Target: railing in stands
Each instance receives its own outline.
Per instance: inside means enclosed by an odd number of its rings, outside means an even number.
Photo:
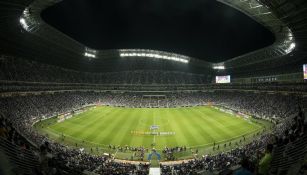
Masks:
[[[289,143],[286,145],[276,147],[273,152],[273,158],[271,166],[271,173],[276,175],[287,174],[288,171],[291,166],[300,162],[304,160],[305,156],[307,153],[307,135],[305,132],[305,135],[304,135],[297,140],[292,143]]]
[[[12,167],[13,171],[17,174],[33,174],[33,170],[39,166],[38,158],[34,154],[32,151],[21,147],[5,139],[0,137],[0,151],[5,155],[6,155],[8,160]]]

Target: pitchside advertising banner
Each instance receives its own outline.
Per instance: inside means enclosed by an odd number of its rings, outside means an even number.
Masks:
[[[235,116],[244,118],[245,119],[249,119],[251,116],[235,110],[223,108],[224,107],[217,107],[215,106],[214,108],[221,111]]]
[[[58,115],[58,119],[57,122],[62,122],[66,120],[67,119],[71,118],[72,116],[73,115],[69,112],[67,113],[65,113]]]
[[[227,76],[216,76],[216,83],[230,83],[230,75],[225,75]]]
[[[304,64],[303,67],[304,80],[307,80],[307,64]]]

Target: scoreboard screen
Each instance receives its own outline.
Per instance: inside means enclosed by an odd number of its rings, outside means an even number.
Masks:
[[[304,79],[307,80],[307,64],[305,64],[304,63],[303,68]]]
[[[216,76],[216,83],[230,83],[230,75],[225,75],[227,76]]]

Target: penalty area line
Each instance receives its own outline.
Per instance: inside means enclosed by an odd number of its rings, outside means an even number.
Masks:
[[[156,125],[156,123],[155,112],[153,112],[153,117],[154,125]],[[153,144],[156,144],[156,135],[154,135],[153,140]]]

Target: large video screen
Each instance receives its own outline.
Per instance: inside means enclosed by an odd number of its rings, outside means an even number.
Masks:
[[[216,83],[230,83],[230,75],[225,75],[227,76],[216,76]]]
[[[307,64],[305,64],[304,63],[303,68],[304,79],[307,80]]]

